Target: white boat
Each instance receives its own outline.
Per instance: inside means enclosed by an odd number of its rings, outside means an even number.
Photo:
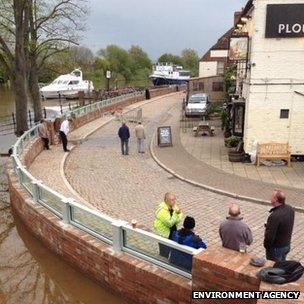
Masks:
[[[182,66],[179,66],[167,63],[157,63],[153,68],[153,72],[149,77],[152,81],[155,86],[160,85],[176,85],[185,84],[189,81],[190,77],[190,71],[185,70],[184,71]]]
[[[42,87],[40,91],[42,98],[47,99],[63,97],[64,98],[74,98],[78,96],[78,91],[84,91],[85,95],[89,95],[94,88],[92,81],[83,80],[82,71],[79,69],[74,69],[70,74],[62,75],[57,78],[50,84]]]

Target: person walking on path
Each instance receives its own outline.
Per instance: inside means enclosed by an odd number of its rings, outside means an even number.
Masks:
[[[122,155],[129,155],[129,144],[130,132],[128,127],[125,122],[123,122],[121,127],[119,128],[118,135],[121,141],[121,149]]]
[[[239,252],[241,248],[246,252],[246,245],[249,246],[253,241],[252,233],[250,229],[247,224],[242,221],[244,219],[240,216],[241,212],[239,205],[233,203],[229,208],[229,215],[224,222],[220,224],[219,232],[223,247],[231,249]]]
[[[47,127],[46,122],[44,119],[41,119],[39,124],[38,125],[38,134],[39,136],[42,140],[44,145],[44,149],[49,150],[49,139]]]
[[[65,119],[61,124],[59,134],[62,142],[63,148],[63,149],[65,152],[69,152],[70,151],[67,147],[68,141],[67,136],[70,131],[70,123],[72,120],[70,117],[69,119]]]
[[[135,128],[135,135],[137,139],[137,147],[138,153],[145,153],[144,150],[144,142],[146,138],[145,131],[145,129],[141,122],[138,122],[138,124]]]
[[[285,203],[286,197],[284,193],[280,190],[274,189],[271,194],[270,200],[273,207],[269,212],[271,212],[265,225],[264,246],[266,250],[266,258],[273,261],[277,262],[286,260],[286,257],[290,250],[291,239],[293,230],[295,213],[293,208]]]
[[[195,227],[195,219],[192,217],[186,216],[183,223],[183,227],[179,230],[173,232],[171,239],[172,240],[182,245],[185,245],[197,249],[202,248],[206,249],[207,247],[200,237],[193,232],[193,230]],[[176,249],[172,249],[170,256],[170,262],[175,265],[179,267],[183,268],[191,272],[192,264],[192,255],[182,252]]]
[[[159,204],[155,213],[154,230],[156,234],[160,236],[168,239],[172,236],[173,232],[177,230],[177,227],[180,222],[182,217],[182,213],[176,202],[176,198],[174,194],[168,192],[165,194],[164,201]],[[159,243],[159,254],[164,257],[168,258],[171,249],[167,246]]]

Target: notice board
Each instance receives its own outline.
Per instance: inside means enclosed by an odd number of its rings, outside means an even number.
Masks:
[[[163,147],[173,146],[172,145],[172,138],[171,127],[169,126],[161,126],[163,127],[158,127],[158,133],[157,131],[158,137],[158,146]]]

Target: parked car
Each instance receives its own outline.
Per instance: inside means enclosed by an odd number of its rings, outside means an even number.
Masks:
[[[188,100],[186,101],[185,114],[186,117],[197,116],[202,116],[206,113],[208,106],[210,103],[210,99],[207,93],[201,93],[199,94],[195,94],[190,96]]]

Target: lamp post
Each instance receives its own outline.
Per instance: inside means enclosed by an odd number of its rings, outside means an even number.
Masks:
[[[109,91],[110,87],[110,85],[111,71],[109,70],[106,71],[107,85],[107,91]]]

